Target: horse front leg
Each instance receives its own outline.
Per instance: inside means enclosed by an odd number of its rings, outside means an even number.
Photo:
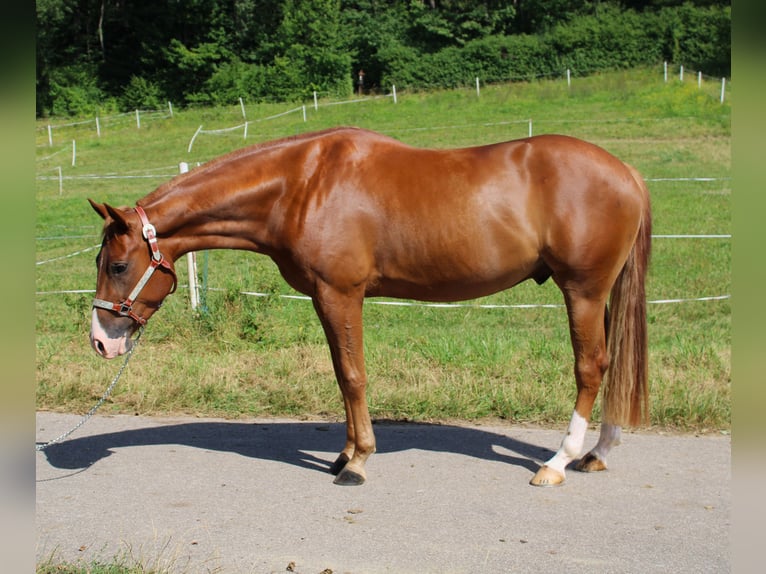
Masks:
[[[608,363],[606,351],[606,342],[604,322],[606,307],[606,298],[590,299],[565,293],[570,323],[570,331],[575,358],[575,375],[577,386],[577,396],[574,410],[565,436],[558,451],[539,469],[529,483],[534,486],[554,486],[563,484],[565,477],[565,468],[581,454],[591,413]],[[610,437],[605,435],[605,441]]]
[[[350,294],[341,292],[327,285],[319,285],[313,302],[323,327],[330,349],[335,374],[343,397],[347,420],[346,445],[331,468],[331,472],[337,475],[333,483],[340,485],[360,485],[366,481],[365,462],[375,450],[375,440],[366,399],[366,375],[363,351],[362,305],[363,299],[363,290]]]

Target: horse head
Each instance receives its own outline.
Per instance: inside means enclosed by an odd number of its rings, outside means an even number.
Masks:
[[[155,228],[148,220],[142,208],[116,208],[89,200],[92,207],[104,220],[102,245],[97,257],[97,280],[96,295],[93,304],[90,340],[95,351],[104,358],[113,358],[129,351],[133,343],[131,337],[153,315],[167,295],[173,292],[176,286],[176,276],[172,262],[161,254],[157,240]]]

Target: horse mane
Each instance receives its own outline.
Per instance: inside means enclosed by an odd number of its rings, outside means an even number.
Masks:
[[[162,184],[152,192],[143,198],[137,201],[137,205],[144,206],[151,203],[190,177],[203,175],[217,168],[222,164],[266,151],[327,136],[335,133],[347,131],[362,133],[373,133],[361,128],[355,127],[334,127],[328,129],[289,136],[279,139],[259,143],[235,150],[213,159],[203,164],[198,168],[187,173],[181,174]]]

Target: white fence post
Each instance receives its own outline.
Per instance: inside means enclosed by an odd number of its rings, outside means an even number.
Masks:
[[[97,115],[95,119],[97,133],[97,137],[99,137],[99,139],[101,135],[99,118]]]
[[[244,106],[243,100],[240,96],[239,99],[239,101],[241,109],[242,116],[246,119],[245,107]]]
[[[59,185],[59,195],[62,195],[63,191],[63,177],[62,170],[60,166],[58,166],[57,169],[58,173]]]
[[[197,281],[197,277],[196,252],[189,252],[187,255],[187,260],[189,284],[190,298],[191,307],[194,311],[198,307],[199,299],[199,289]]]
[[[532,138],[533,132],[532,119],[530,118],[528,121],[528,136]]]
[[[698,73],[698,88],[701,88],[702,82],[702,73],[700,70]]]
[[[306,106],[304,105],[302,105],[302,111],[304,124],[307,120],[306,111]]]
[[[244,125],[244,130],[243,139],[247,139],[248,130],[248,126],[249,122],[246,121]]]
[[[199,289],[197,279],[196,252],[188,252],[187,257],[188,277],[190,297],[191,306],[193,310],[196,310],[199,302]],[[182,161],[179,165],[179,169],[180,173],[187,173],[189,169],[188,163]]]
[[[397,98],[396,89],[395,85],[392,85],[392,88],[393,100],[396,105],[397,102]]]
[[[173,109],[172,104],[169,100],[167,103],[168,103],[169,112],[171,119],[173,116]]]
[[[726,81],[724,76],[722,79],[721,92],[720,101],[722,105],[724,103],[725,91],[725,85]]]
[[[679,79],[682,83],[683,82],[684,70],[684,68],[682,64],[680,67]]]
[[[136,109],[135,112],[136,117],[137,129],[140,129],[140,114],[139,109]]]
[[[318,102],[317,93],[315,90],[313,93],[314,107],[316,112],[318,109]]]
[[[477,97],[480,97],[480,82],[479,77],[476,77],[475,79],[476,91]]]
[[[52,147],[52,129],[50,124],[49,123],[47,127],[48,135],[49,146]]]
[[[73,138],[72,143],[72,167],[75,167],[76,163],[76,142]]]
[[[664,63],[664,82],[667,83],[668,79],[668,64],[666,60]]]
[[[567,79],[567,83],[568,87],[571,87],[571,72],[569,68],[568,68],[566,72]]]

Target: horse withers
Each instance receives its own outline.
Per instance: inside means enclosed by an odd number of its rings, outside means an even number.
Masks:
[[[133,333],[145,324],[176,285],[174,262],[187,252],[211,249],[242,249],[271,256],[287,283],[311,298],[327,339],[346,414],[346,443],[332,467],[336,484],[353,485],[365,482],[365,463],[376,447],[365,392],[367,378],[363,352],[362,304],[365,297],[383,296],[442,302],[459,301],[492,294],[531,278],[540,283],[552,278],[563,294],[569,320],[577,395],[569,427],[558,451],[533,477],[530,484],[541,486],[562,484],[566,466],[580,456],[593,406],[603,381],[601,432],[596,446],[576,464],[581,471],[603,471],[610,448],[619,443],[621,426],[642,424],[647,415],[647,342],[645,282],[650,250],[651,218],[648,190],[637,171],[597,146],[567,136],[545,135],[485,146],[447,150],[413,148],[383,135],[361,129],[337,128],[252,146],[222,156],[166,183],[128,209],[90,202],[104,221],[103,241],[97,260],[97,289],[92,312],[91,343],[98,354],[109,359],[129,351]]]

